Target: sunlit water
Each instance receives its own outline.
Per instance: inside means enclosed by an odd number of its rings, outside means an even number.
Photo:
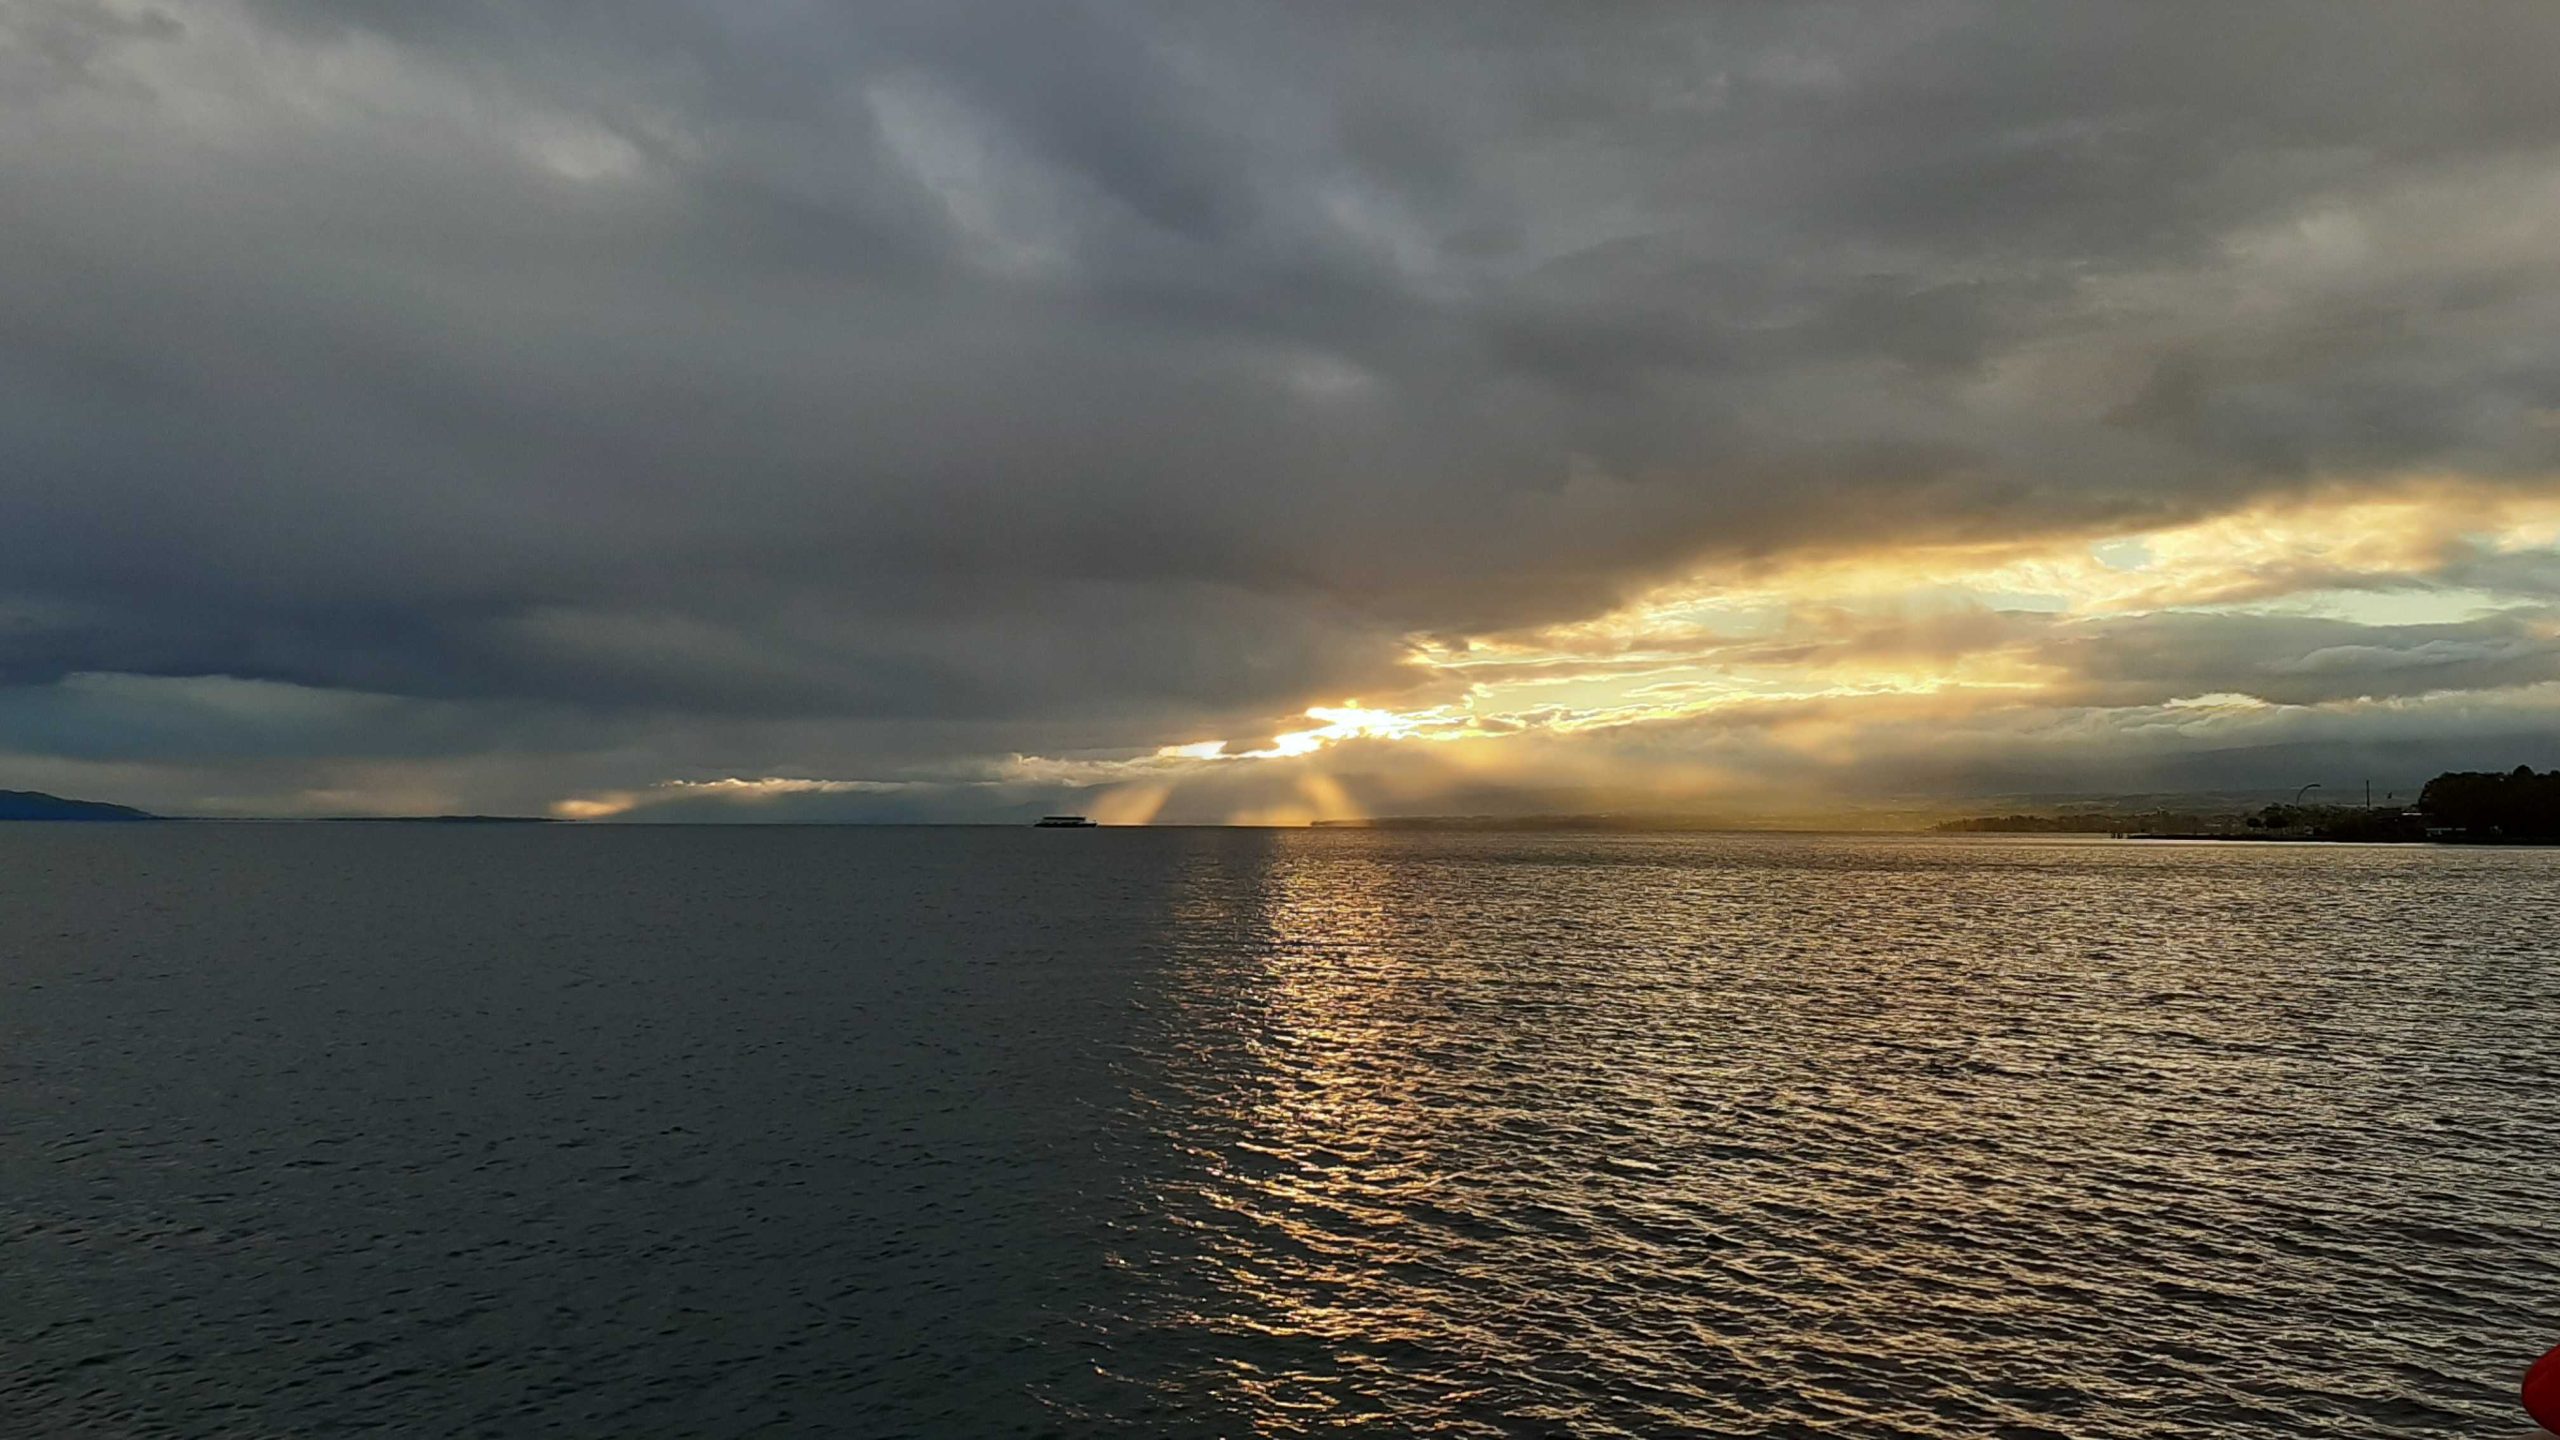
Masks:
[[[0,830],[0,1422],[6,1434],[1264,1434],[2264,1437],[2519,1434],[2513,1382],[2560,1319],[2560,852],[1974,840],[1312,833],[20,826]]]

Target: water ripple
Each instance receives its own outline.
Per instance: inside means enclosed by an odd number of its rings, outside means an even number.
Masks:
[[[0,835],[0,1209],[12,1300],[0,1309],[0,1417],[9,1433],[200,1436],[339,1433],[1428,1435],[2062,1437],[2517,1435],[2514,1378],[2560,1331],[2558,853],[1882,839],[1203,833],[443,831],[208,826]]]

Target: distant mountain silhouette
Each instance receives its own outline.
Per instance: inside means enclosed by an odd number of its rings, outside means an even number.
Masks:
[[[68,799],[40,792],[0,790],[0,821],[124,822],[153,820],[159,817],[135,808],[101,802]]]

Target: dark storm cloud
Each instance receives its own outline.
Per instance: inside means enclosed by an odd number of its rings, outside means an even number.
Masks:
[[[1400,683],[1404,638],[1573,619],[1680,567],[1786,552],[2190,515],[2310,481],[2435,468],[2530,484],[2560,459],[2560,293],[2547,240],[2560,124],[2560,11],[2497,5],[1579,7],[636,3],[567,5],[29,0],[0,17],[0,183],[13,217],[0,262],[0,684],[39,689],[78,675],[224,676],[461,708],[434,733],[551,750],[523,726],[598,726],[611,754],[560,761],[561,789],[795,764],[854,774],[969,753],[1144,744]],[[51,745],[30,721],[1,750]]]

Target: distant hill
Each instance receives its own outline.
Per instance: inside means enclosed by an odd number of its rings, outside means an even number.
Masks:
[[[124,822],[153,820],[160,818],[142,810],[108,803],[68,799],[40,792],[0,790],[0,821]]]

